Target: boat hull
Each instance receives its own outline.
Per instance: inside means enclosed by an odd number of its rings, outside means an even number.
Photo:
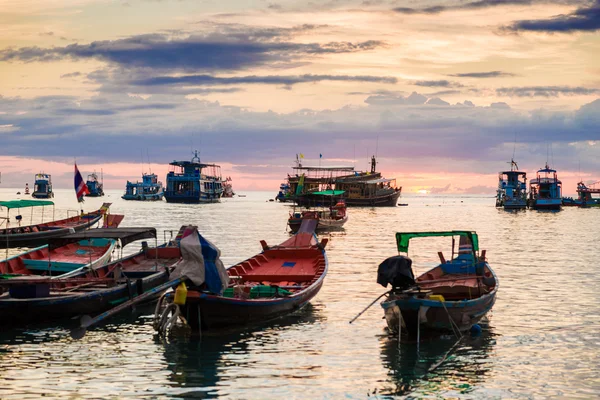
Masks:
[[[220,202],[220,197],[187,196],[177,196],[169,195],[165,194],[164,199],[169,203],[173,203],[196,204],[201,204],[216,203]]]
[[[73,230],[79,232],[89,228],[101,220],[103,214],[99,210],[97,214],[89,213],[87,218],[81,219],[81,223],[69,223],[68,226],[61,226],[61,224],[69,220],[56,221],[50,225],[43,224],[21,227],[8,228],[12,233],[8,233],[4,230],[4,234],[0,232],[0,249],[23,247],[38,247],[48,243],[48,239],[69,233]],[[33,227],[43,227],[48,230],[43,230],[36,232],[33,231]]]
[[[551,210],[556,211],[561,210],[562,206],[562,199],[534,199],[531,204],[531,208],[535,210]]]
[[[367,198],[352,198],[341,196],[330,196],[333,198],[327,200],[328,204],[332,202],[335,203],[342,200],[346,203],[346,206],[361,207],[395,207],[401,194],[401,190],[400,189],[388,194],[380,196],[375,196]],[[309,206],[322,205],[323,201],[322,197],[312,196],[309,194],[294,197],[294,201],[300,206]]]
[[[155,194],[133,195],[124,195],[123,194],[122,199],[126,200],[139,201],[162,201],[163,199],[163,194],[161,193],[159,194]]]
[[[403,299],[394,299],[382,302],[384,313],[388,328],[391,332],[398,333],[400,321],[400,314],[402,317],[402,333],[414,339],[419,335],[423,337],[452,333],[457,327],[460,332],[467,331],[481,320],[494,305],[496,297],[496,291],[493,292],[473,300],[453,301],[442,302],[433,300],[413,298]],[[454,330],[452,323],[455,325]]]
[[[125,283],[119,284],[111,288],[83,293],[70,294],[47,297],[27,299],[19,299],[0,297],[0,318],[13,323],[21,323],[44,322],[75,317],[81,315],[93,315],[107,310],[122,302],[129,300],[134,295],[138,295],[168,281],[168,274],[163,270],[143,278],[130,280],[130,287]],[[162,293],[158,293],[149,301],[154,300]]]
[[[317,231],[323,231],[333,229],[337,229],[342,228],[349,218],[347,216],[339,220],[327,219],[318,219],[318,223],[315,229]],[[288,225],[292,233],[296,233],[299,229],[302,223],[303,219],[301,218],[290,218],[288,221]]]
[[[34,198],[44,199],[53,198],[54,196],[53,192],[47,193],[39,193],[35,192],[30,195]]]
[[[220,331],[230,329],[242,328],[246,326],[263,322],[287,315],[300,309],[304,306],[318,293],[322,286],[322,279],[302,292],[290,297],[286,297],[273,300],[243,300],[223,297],[200,293],[195,297],[188,292],[188,297],[186,303],[181,309],[182,314],[186,319],[193,332],[203,332]]]

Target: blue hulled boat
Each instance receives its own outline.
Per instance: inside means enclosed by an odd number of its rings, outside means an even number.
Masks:
[[[155,201],[162,200],[164,195],[164,189],[162,183],[157,180],[157,174],[143,174],[142,178],[143,178],[142,182],[133,182],[127,181],[126,191],[122,198],[126,200],[151,201]]]
[[[88,177],[86,183],[90,193],[86,195],[89,197],[99,197],[104,196],[103,186],[102,182],[98,180],[98,176],[95,172],[87,176]]]
[[[562,182],[557,177],[557,171],[549,168],[547,163],[543,169],[538,170],[536,178],[530,181],[530,190],[528,202],[529,207],[536,210],[561,210],[562,206],[562,199],[561,195],[562,187]]]
[[[170,163],[172,170],[167,174],[166,183],[166,189],[164,195],[167,202],[178,203],[210,203],[219,202],[223,192],[222,181],[220,166],[215,164],[207,164],[201,163],[196,150],[191,161],[174,161]]]
[[[51,175],[43,173],[35,174],[34,190],[31,195],[35,198],[53,198],[54,194],[52,190]]]
[[[520,171],[519,172],[517,163],[512,160],[510,161],[511,167],[510,171],[503,171],[499,173],[499,180],[496,201],[496,207],[502,207],[506,210],[525,209],[527,204],[526,183],[526,172]]]

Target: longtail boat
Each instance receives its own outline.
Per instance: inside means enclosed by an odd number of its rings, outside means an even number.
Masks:
[[[347,209],[344,200],[340,200],[335,204],[328,208],[310,208],[297,212],[295,208],[290,214],[288,221],[288,225],[292,233],[297,232],[300,227],[303,220],[308,219],[313,219],[317,221],[316,231],[322,231],[342,228],[344,224],[348,221]]]
[[[479,245],[477,233],[469,231],[446,231],[442,232],[412,232],[395,234],[399,253],[408,253],[408,242],[414,238],[452,236],[452,255],[450,260],[445,259],[442,252],[438,253],[441,264],[414,279],[412,268],[412,260],[406,256],[400,255],[389,258],[379,265],[377,282],[385,287],[391,283],[392,289],[387,294],[387,299],[381,303],[389,330],[412,339],[418,339],[445,333],[453,333],[459,336],[481,320],[492,307],[495,301],[498,288],[498,281],[497,277],[485,259],[485,249],[479,255]],[[455,236],[460,238],[458,250],[455,254]]]
[[[262,252],[225,270],[219,259],[220,251],[200,235],[194,227],[191,233],[184,234],[180,242],[183,259],[171,276],[181,275],[190,278],[194,275],[198,265],[204,265],[204,270],[201,274],[203,283],[199,285],[195,280],[187,292],[185,304],[180,307],[180,312],[194,333],[208,333],[225,329],[237,329],[283,316],[302,308],[319,292],[327,272],[328,264],[325,249],[327,238],[318,243],[313,232],[317,221],[307,220],[296,235],[276,246],[269,246],[261,240]],[[173,295],[168,298],[173,302]]]
[[[10,210],[33,207],[54,206],[53,201],[43,200],[36,201],[31,200],[0,201],[0,208],[6,208],[7,212],[6,217],[0,217],[0,249],[22,247],[36,247],[47,244],[50,238],[57,237],[73,231],[78,232],[89,228],[101,220],[103,216],[108,214],[110,203],[104,203],[102,207],[98,210],[64,219],[24,226],[20,225],[22,218],[21,214],[16,216],[19,226],[10,226]]]
[[[168,281],[169,270],[180,258],[180,251],[177,245],[172,243],[152,248],[144,244],[139,252],[93,270],[84,270],[67,278],[59,277],[55,279],[44,277],[15,278],[6,280],[0,280],[0,288],[9,289],[0,295],[0,319],[17,323],[39,322],[74,317],[81,315],[100,313],[134,297],[138,296]],[[156,237],[156,230],[152,228],[121,228],[119,235],[122,242],[143,238]],[[159,296],[160,292],[148,300],[149,301]]]

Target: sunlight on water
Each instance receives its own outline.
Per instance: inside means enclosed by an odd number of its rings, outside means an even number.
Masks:
[[[68,333],[77,321],[51,325],[11,328],[11,321],[3,321],[0,336],[0,398],[21,399],[43,396],[95,398],[218,397],[253,399],[276,398],[363,398],[373,396],[496,398],[566,397],[587,399],[600,396],[600,380],[597,371],[600,360],[600,316],[598,287],[600,271],[597,267],[600,210],[568,208],[559,213],[525,212],[505,212],[494,208],[494,198],[405,196],[401,200],[410,206],[384,209],[351,208],[345,229],[327,235],[330,270],[320,294],[306,308],[295,314],[255,329],[198,340],[179,335],[163,341],[155,336],[151,326],[152,306],[139,308],[136,316],[124,315],[88,333],[81,341],[70,340]],[[385,290],[375,283],[378,263],[396,253],[394,235],[396,231],[476,229],[491,265],[499,276],[499,294],[487,327],[479,338],[465,338],[443,363],[431,371],[457,340],[450,337],[422,344],[418,355],[414,345],[403,343],[399,350],[396,338],[387,335],[381,309],[377,304],[351,325],[347,322]],[[127,215],[121,226],[155,226],[162,242],[165,230],[177,230],[181,224],[198,224],[200,232],[220,248],[225,265],[230,265],[260,252],[259,239],[273,245],[287,239],[286,220],[291,206],[267,201],[274,193],[249,193],[247,198],[224,199],[221,204],[200,205],[130,202],[120,200],[121,191],[110,191],[104,198],[86,200],[85,210],[96,209],[103,201],[113,202],[112,212]],[[437,262],[437,251],[449,252],[449,248],[432,247],[418,241],[411,245],[410,255],[419,274]],[[56,190],[56,218],[66,217],[67,209],[77,208],[71,191]],[[123,254],[135,252],[140,245],[133,244],[124,249]],[[3,198],[13,195],[3,188]]]

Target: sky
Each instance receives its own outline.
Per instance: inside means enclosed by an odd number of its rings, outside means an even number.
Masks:
[[[368,170],[370,156],[377,154],[378,168],[386,177],[395,178],[405,193],[424,191],[434,194],[494,194],[499,172],[508,168],[512,157],[530,178],[547,163],[558,171],[565,193],[575,193],[577,181],[600,182],[600,0],[332,0],[319,2],[252,0],[0,0],[0,187],[22,187],[40,171],[51,174],[55,187],[71,188],[74,159],[84,175],[102,171],[107,189],[124,189],[126,180],[138,180],[143,172],[156,172],[164,183],[169,161],[190,159],[197,148],[202,162],[221,164],[223,176],[232,176],[234,190],[276,190],[292,168],[297,153],[305,154],[305,164],[349,165]]]

